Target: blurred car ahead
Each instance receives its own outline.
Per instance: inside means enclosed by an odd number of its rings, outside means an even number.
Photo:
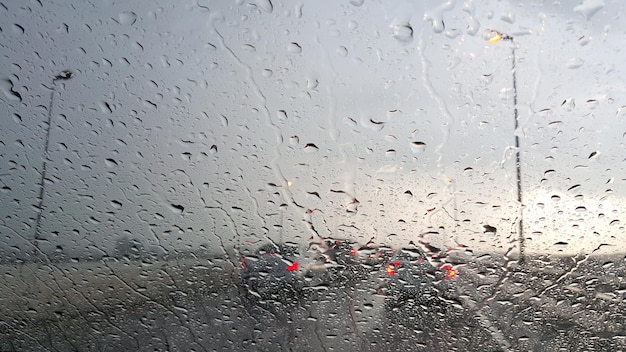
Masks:
[[[348,285],[353,286],[368,279],[369,275],[369,268],[359,259],[359,244],[355,242],[345,239],[337,239],[327,238],[322,240],[318,243],[314,243],[309,246],[309,256],[313,259],[311,264],[307,265],[306,272],[310,285],[318,287],[343,286]]]
[[[439,261],[440,257],[434,259],[428,256],[426,251],[416,247],[397,250],[386,248],[379,249],[371,260],[378,261],[377,279],[380,283],[377,293],[383,297],[382,310],[382,315],[389,326],[403,326],[409,329],[430,330],[435,329],[456,314],[453,304],[458,297],[456,282],[457,271],[451,264]]]
[[[453,300],[456,292],[455,282],[456,270],[449,264],[430,257],[420,248],[405,248],[398,250],[382,246],[361,247],[353,241],[342,239],[324,239],[310,246],[306,256],[302,255],[298,245],[289,243],[269,243],[261,246],[251,255],[242,257],[242,277],[249,294],[260,300],[268,300],[283,301],[287,299],[302,298],[304,290],[324,288],[335,286],[354,286],[373,287],[375,293],[386,297],[386,305],[392,309],[410,301],[423,300],[434,295]]]
[[[382,261],[380,278],[382,282],[379,293],[387,297],[386,303],[391,310],[409,303],[432,303],[439,298],[454,299],[456,291],[455,280],[457,272],[451,264],[443,262],[439,263],[428,257],[424,251],[418,248],[404,248],[396,251],[392,250],[383,251],[377,259]]]
[[[250,297],[263,302],[270,301],[283,302],[300,299],[302,296],[302,291],[305,286],[300,261],[302,259],[299,247],[297,245],[289,243],[269,243],[261,246],[251,255],[241,256],[242,273],[241,273],[244,286],[247,292]]]

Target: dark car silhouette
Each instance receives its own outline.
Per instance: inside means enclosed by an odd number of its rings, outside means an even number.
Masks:
[[[451,298],[454,294],[454,279],[457,273],[450,263],[438,263],[432,258],[428,257],[424,251],[418,248],[404,248],[396,251],[391,250],[382,255],[382,274],[378,274],[383,277],[380,293],[387,297],[387,305],[392,309],[408,304],[421,304],[442,298]]]
[[[354,286],[364,281],[369,277],[370,269],[361,259],[359,255],[359,244],[351,240],[326,238],[313,245],[309,246],[309,257],[313,258],[313,263],[309,264],[305,275],[311,278],[310,283],[317,286],[343,286],[347,285]]]
[[[247,292],[249,297],[253,298],[260,301],[271,301],[284,302],[289,300],[300,299],[304,285],[304,280],[300,266],[301,254],[298,245],[287,243],[269,243],[261,246],[252,255],[246,255],[241,257],[242,267],[241,274],[244,286]]]
[[[410,329],[428,330],[435,329],[456,313],[454,306],[455,301],[458,295],[456,287],[456,278],[457,272],[452,265],[443,261],[439,258],[430,257],[425,250],[415,247],[396,250],[386,247],[379,247],[369,259],[377,269],[375,280],[379,282],[377,294],[383,297],[382,310],[383,319],[388,326],[403,326]]]
[[[385,296],[386,309],[395,309],[406,305],[431,303],[441,299],[454,299],[456,270],[449,264],[444,262],[439,258],[430,258],[422,248],[405,248],[398,250],[383,246],[371,246],[360,247],[355,241],[327,238],[310,247],[306,256],[302,255],[298,245],[286,243],[269,243],[258,248],[254,254],[242,258],[242,277],[249,294],[260,300],[272,300],[279,301],[303,297],[304,290],[335,286],[358,286],[374,288],[371,293]]]

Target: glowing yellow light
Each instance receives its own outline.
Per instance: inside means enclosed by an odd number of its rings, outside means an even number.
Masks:
[[[502,35],[499,33],[495,31],[491,31],[492,35],[488,40],[490,42],[494,43],[500,41],[502,39]]]
[[[391,275],[394,275],[395,273],[395,271],[394,266],[390,265],[389,264],[386,268],[386,272]]]
[[[288,182],[287,180],[287,184],[290,188],[292,186],[293,182],[289,180]]]
[[[446,264],[441,267],[446,270],[445,278],[453,278],[457,276],[457,272],[450,264]]]
[[[446,278],[452,278],[456,276],[457,275],[457,271],[455,269],[451,269],[451,271],[450,269],[446,275]]]

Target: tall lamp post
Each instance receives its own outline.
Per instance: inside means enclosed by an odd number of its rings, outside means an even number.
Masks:
[[[494,30],[489,30],[485,32],[484,38],[491,43],[495,43],[502,40],[511,42],[511,51],[512,55],[511,66],[513,93],[513,106],[514,128],[514,143],[516,152],[515,155],[516,175],[517,195],[517,200],[520,206],[518,226],[519,264],[523,264],[525,261],[525,238],[523,229],[522,188],[521,171],[520,148],[519,136],[516,132],[519,126],[519,121],[517,105],[517,92],[516,69],[516,47],[513,36],[501,33]]]
[[[52,113],[54,96],[56,92],[56,82],[58,81],[71,79],[73,75],[72,71],[64,70],[52,79],[52,85],[50,95],[47,118],[43,163],[39,187],[38,203],[37,207],[38,211],[35,224],[34,244],[37,251],[38,249],[38,242],[41,238],[40,233],[40,227],[42,218],[45,189],[45,182],[47,170],[47,164],[50,159],[49,154],[50,138],[52,119]]]

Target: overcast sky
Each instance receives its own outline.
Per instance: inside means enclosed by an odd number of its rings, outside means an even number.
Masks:
[[[401,246],[418,239],[449,247],[467,246],[476,252],[517,250],[519,216],[515,161],[515,133],[520,140],[524,229],[528,252],[589,253],[604,243],[603,251],[624,251],[623,177],[626,92],[624,3],[617,1],[508,2],[478,1],[308,1],[150,1],[136,2],[12,2],[0,8],[3,119],[0,131],[1,247],[5,258],[23,258],[35,250],[33,240],[43,252],[79,256],[113,255],[121,240],[134,238],[147,249],[161,254],[205,248],[213,252],[264,241],[288,240],[303,243],[318,236],[346,237]],[[36,232],[37,213],[48,130],[49,146],[40,225]],[[514,41],[486,42],[491,29],[514,37]],[[64,69],[73,72],[70,80],[55,79]],[[516,93],[519,129],[515,131],[514,97]],[[485,225],[497,228],[496,233],[485,233]],[[51,125],[46,125],[52,96]],[[517,89],[513,89],[513,65]]]

